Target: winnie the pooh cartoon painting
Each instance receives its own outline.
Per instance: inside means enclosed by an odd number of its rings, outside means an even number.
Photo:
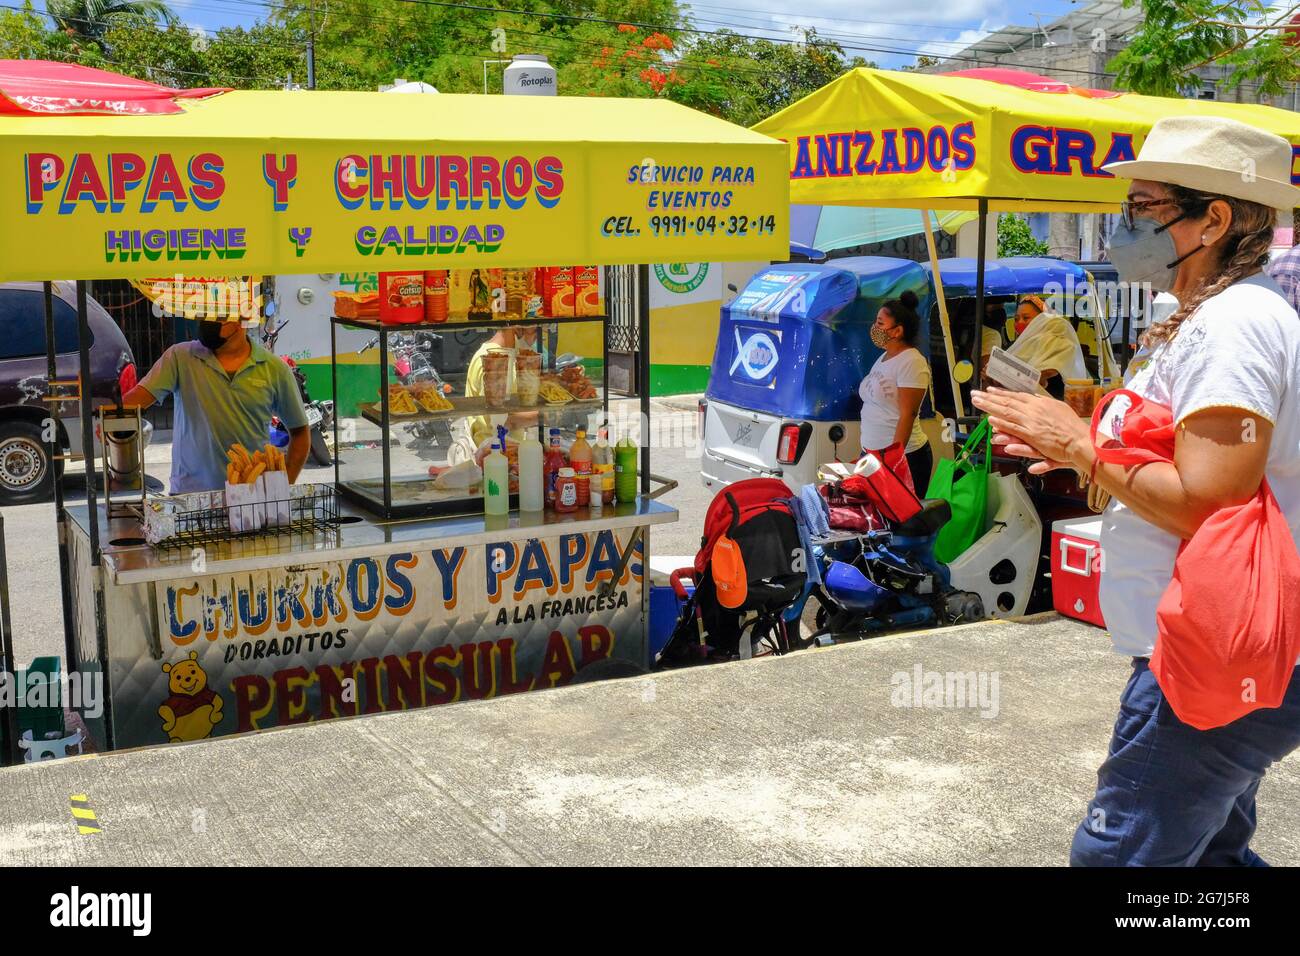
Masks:
[[[161,670],[169,675],[170,694],[157,712],[163,721],[162,730],[169,735],[169,742],[193,741],[209,737],[213,728],[222,720],[222,698],[207,686],[207,675],[197,661],[197,651],[191,651],[188,658],[175,665],[164,663]]]

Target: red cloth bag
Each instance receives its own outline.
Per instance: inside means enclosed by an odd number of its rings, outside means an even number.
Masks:
[[[1251,501],[1216,511],[1180,546],[1170,583],[1157,607],[1157,640],[1149,666],[1167,700],[1180,720],[1202,731],[1223,726],[1259,708],[1281,706],[1300,653],[1300,557],[1289,526],[1266,480]],[[1174,460],[1174,424],[1171,410],[1123,389],[1108,394],[1093,412],[1091,436],[1100,461],[1130,465]],[[1113,440],[1098,441],[1097,429],[1113,399],[1124,397],[1130,405],[1112,419]]]
[[[884,463],[915,497],[916,492],[903,444],[898,441],[883,449],[875,450],[864,450],[863,457],[869,455]]]
[[[841,482],[844,493],[870,501],[885,519],[894,523],[904,523],[921,511],[921,504],[916,495],[907,461],[901,443],[896,443],[881,451],[864,453],[855,466],[855,473]]]

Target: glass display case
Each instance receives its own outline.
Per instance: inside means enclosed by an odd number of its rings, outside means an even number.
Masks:
[[[481,475],[474,455],[504,427],[515,440],[531,429],[546,446],[551,428],[561,428],[566,446],[580,427],[592,434],[608,420],[608,357],[607,316],[396,324],[384,324],[372,319],[331,317],[331,352],[335,414],[335,484],[340,495],[384,518],[476,513],[483,510]],[[552,327],[570,324],[599,325],[601,370],[593,381],[577,356],[554,354]],[[443,346],[450,336],[469,359],[460,369],[438,369],[439,357],[457,351]],[[512,509],[518,506],[515,447],[508,447]],[[339,355],[340,335],[358,350]],[[369,336],[358,348],[356,331]],[[513,348],[493,338],[516,339]]]

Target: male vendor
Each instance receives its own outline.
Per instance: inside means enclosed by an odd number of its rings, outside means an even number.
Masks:
[[[146,408],[169,395],[176,395],[170,491],[175,494],[223,488],[226,482],[227,450],[238,442],[252,453],[267,444],[271,417],[276,415],[292,438],[285,456],[288,479],[295,482],[309,452],[310,436],[306,415],[292,370],[283,360],[250,339],[238,318],[230,321],[199,321],[197,340],[179,343],[167,349],[139,384],[124,397],[124,405]]]

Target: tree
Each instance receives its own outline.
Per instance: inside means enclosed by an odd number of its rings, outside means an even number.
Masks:
[[[1275,6],[1260,0],[1217,2],[1213,0],[1140,0],[1145,17],[1141,29],[1132,37],[1129,45],[1108,63],[1108,68],[1116,73],[1116,86],[1149,95],[1181,96],[1186,89],[1201,85],[1195,70],[1212,64],[1226,69],[1225,89],[1247,82],[1256,83],[1262,95],[1278,95],[1300,76],[1300,31],[1294,24],[1300,4],[1286,0]],[[1300,243],[1300,208],[1293,211],[1293,242]],[[1139,0],[1125,0],[1126,8]]]
[[[102,51],[108,51],[105,36],[115,25],[131,22],[136,26],[151,25],[161,21],[168,26],[179,22],[164,0],[47,0],[47,10],[59,30],[94,44]]]
[[[42,59],[50,57],[52,35],[46,28],[42,19],[35,11],[30,0],[25,0],[22,9],[0,11],[0,59]]]
[[[1300,5],[1286,0],[1277,5],[1261,0],[1125,0],[1125,8],[1140,3],[1145,18],[1127,47],[1112,59],[1107,68],[1116,73],[1116,87],[1150,95],[1182,96],[1187,89],[1201,86],[1195,71],[1212,64],[1228,71],[1222,85],[1230,90],[1243,82],[1257,84],[1261,95],[1278,95],[1294,82],[1300,70],[1300,47],[1296,30],[1288,25],[1300,10]]]
[[[668,95],[674,100],[748,127],[820,88],[852,68],[875,65],[856,57],[848,60],[839,44],[821,39],[811,28],[804,33],[800,43],[784,43],[745,36],[729,31],[693,38],[675,67],[682,82],[671,89]]]
[[[112,70],[166,85],[182,87],[220,86],[247,89],[271,89],[283,87],[289,78],[301,80],[305,71],[303,48],[291,31],[272,23],[259,23],[250,28],[223,28],[210,37],[199,37],[179,25],[147,30],[116,26],[106,36],[113,57]]]
[[[1027,221],[1014,213],[1001,213],[997,220],[997,258],[1012,256],[1044,256],[1048,254],[1048,245],[1034,237]]]
[[[638,78],[642,68],[629,62],[603,68],[593,66],[605,47],[619,47],[627,40],[618,30],[619,23],[663,25],[658,31],[672,37],[683,18],[676,0],[516,0],[508,5],[518,13],[374,0],[350,0],[348,4],[312,5],[311,0],[283,0],[271,19],[292,31],[304,48],[307,35],[314,34],[318,88],[373,89],[398,77],[429,82],[444,92],[484,92],[486,61],[509,60],[514,53],[542,53],[556,69],[563,94],[651,95],[650,85]],[[503,63],[488,63],[486,74],[489,91],[499,91]],[[647,26],[636,26],[641,38],[658,30]]]
[[[940,59],[936,56],[922,54],[917,56],[915,63],[909,66],[901,67],[905,71],[917,71],[940,64]]]

